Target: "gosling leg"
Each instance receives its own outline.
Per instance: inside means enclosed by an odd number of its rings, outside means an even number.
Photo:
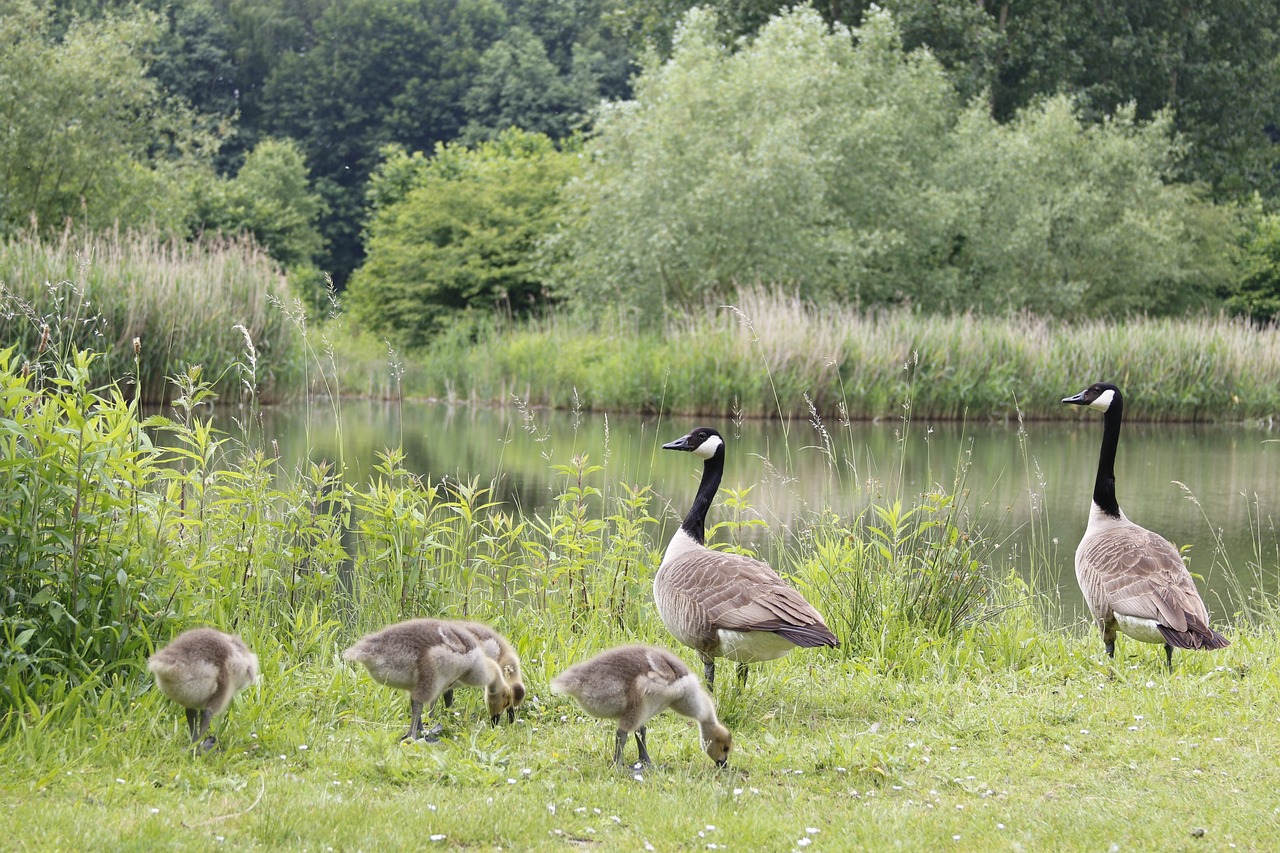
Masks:
[[[639,759],[640,763],[647,767],[653,766],[653,764],[647,750],[647,726],[642,726],[636,731],[635,736],[639,752]]]

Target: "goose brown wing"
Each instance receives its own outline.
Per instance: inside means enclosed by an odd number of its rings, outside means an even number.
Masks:
[[[777,633],[799,646],[838,645],[838,640],[825,625],[821,616],[802,596],[765,563],[744,556],[706,550],[684,556],[678,563],[667,568],[667,582],[673,592],[696,602],[705,622],[712,631],[723,630]]]
[[[1080,578],[1083,591],[1092,604],[1099,595],[1115,613],[1150,619],[1176,632],[1186,632],[1190,623],[1208,626],[1208,613],[1191,576],[1173,545],[1158,534],[1136,525],[1109,531],[1104,535],[1093,537],[1082,550],[1083,563]]]

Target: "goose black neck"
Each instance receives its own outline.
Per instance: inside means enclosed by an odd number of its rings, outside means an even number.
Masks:
[[[1116,495],[1114,468],[1121,428],[1123,407],[1122,398],[1117,393],[1104,415],[1103,421],[1104,425],[1103,436],[1093,498],[1094,503],[1105,513],[1116,518],[1120,518],[1120,511]]]
[[[705,545],[705,519],[723,477],[724,461],[724,448],[722,446],[716,450],[715,454],[705,461],[703,475],[692,505],[681,526],[698,544]]]

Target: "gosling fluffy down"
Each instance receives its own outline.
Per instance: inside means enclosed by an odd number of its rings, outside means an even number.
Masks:
[[[507,708],[508,722],[514,722],[517,708],[521,705],[526,694],[526,689],[523,682],[519,657],[510,641],[487,624],[469,621],[461,621],[455,623],[471,633],[478,639],[485,654],[497,662],[502,671],[503,677],[512,690],[512,706]],[[445,708],[451,707],[453,699],[452,685],[443,695]],[[494,716],[491,721],[496,725],[501,717]]]
[[[724,766],[732,747],[732,735],[717,719],[713,701],[686,664],[672,652],[659,648],[639,645],[614,648],[570,667],[555,678],[550,685],[552,693],[571,695],[590,715],[618,720],[613,763],[623,767],[622,753],[629,734],[635,733],[641,764],[651,765],[646,742],[646,723],[667,708],[698,721],[704,749],[718,766]]]
[[[499,664],[485,652],[480,640],[460,623],[434,619],[413,619],[398,623],[366,636],[343,652],[346,660],[363,664],[373,679],[384,685],[409,692],[411,700],[411,725],[402,739],[417,738],[422,735],[422,708],[433,704],[448,688],[458,683],[485,688],[489,715],[494,718],[514,705],[514,693],[504,678]]]
[[[225,710],[235,693],[258,680],[258,659],[238,636],[229,635],[211,628],[196,628],[183,633],[148,659],[148,669],[154,674],[160,691],[166,696],[185,708],[192,739],[206,750],[216,745],[216,737],[207,734],[213,717]]]

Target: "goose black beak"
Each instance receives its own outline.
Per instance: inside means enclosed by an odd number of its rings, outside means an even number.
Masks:
[[[693,449],[690,443],[690,439],[691,433],[675,440],[662,445],[662,449],[684,451],[690,451]]]
[[[1087,401],[1085,398],[1085,393],[1083,391],[1075,395],[1068,397],[1062,399],[1061,403],[1068,404],[1087,405]]]
[[[713,760],[718,769],[724,769],[727,765],[727,759],[722,760]]]

